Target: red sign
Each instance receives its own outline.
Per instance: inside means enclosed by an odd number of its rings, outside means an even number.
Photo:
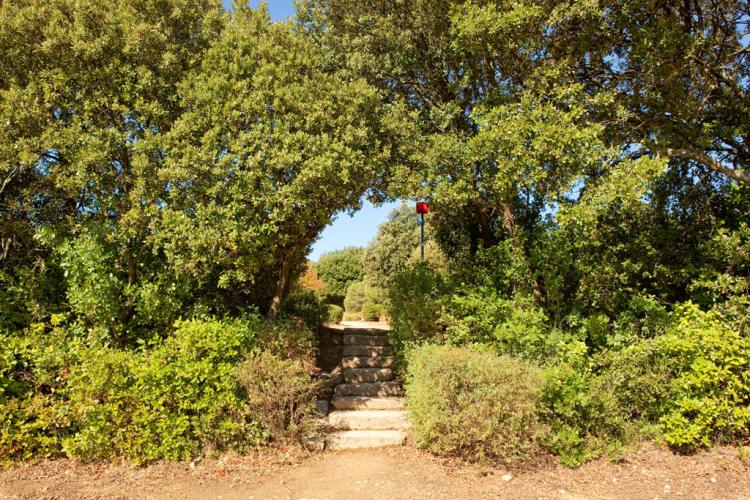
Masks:
[[[416,205],[416,212],[419,214],[425,214],[429,213],[429,207],[427,202],[417,202]]]

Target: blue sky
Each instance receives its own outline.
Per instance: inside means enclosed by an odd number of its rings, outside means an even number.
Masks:
[[[323,231],[320,238],[313,247],[309,259],[316,262],[322,253],[343,248],[349,246],[367,246],[377,232],[378,225],[385,221],[390,211],[399,206],[400,202],[389,203],[379,207],[375,207],[366,201],[363,208],[351,217],[345,213],[339,215],[336,220]]]
[[[294,13],[293,0],[270,0],[267,1],[272,19],[277,20],[282,20],[293,15]],[[256,8],[260,0],[249,0],[250,5],[254,8]],[[231,0],[224,0],[225,7],[229,8],[232,2]]]
[[[401,203],[396,202],[377,207],[366,201],[362,209],[350,217],[345,213],[339,215],[322,233],[319,239],[315,244],[309,258],[316,262],[322,253],[343,248],[349,246],[366,246],[376,234],[378,225],[385,221],[389,212]],[[293,0],[269,0],[268,3],[271,16],[274,20],[282,20],[294,15]],[[250,5],[256,9],[258,0],[250,0]],[[224,0],[224,4],[228,9],[231,4],[231,0]]]

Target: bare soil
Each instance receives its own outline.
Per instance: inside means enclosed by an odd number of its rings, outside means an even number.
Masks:
[[[68,460],[47,461],[0,470],[0,498],[245,498],[431,498],[623,498],[634,499],[693,498],[750,499],[750,462],[741,460],[735,448],[718,448],[695,456],[679,456],[652,444],[646,444],[617,463],[598,459],[577,469],[567,469],[545,458],[534,466],[516,470],[488,469],[437,458],[411,447],[339,452],[309,453],[295,448],[266,450],[247,455],[228,455],[195,463],[159,463],[144,467],[127,464],[85,464]]]

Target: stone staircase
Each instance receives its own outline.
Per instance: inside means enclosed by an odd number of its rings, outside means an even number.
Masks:
[[[343,347],[342,357],[343,381],[335,387],[332,403],[333,410],[328,416],[328,425],[331,431],[326,437],[326,448],[334,450],[341,449],[366,448],[403,445],[409,425],[403,403],[401,384],[394,378],[392,350],[385,330],[347,328],[342,331]]]

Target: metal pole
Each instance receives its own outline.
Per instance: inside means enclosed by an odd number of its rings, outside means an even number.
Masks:
[[[424,259],[424,213],[420,213],[421,219],[421,235],[420,239],[421,247],[421,260],[423,263]]]

